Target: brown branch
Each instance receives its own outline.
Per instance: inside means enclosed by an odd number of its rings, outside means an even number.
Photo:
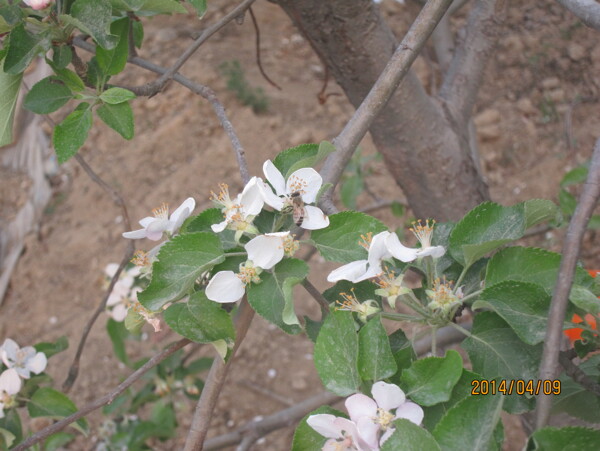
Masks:
[[[569,225],[563,246],[563,254],[551,303],[539,375],[539,380],[554,379],[557,373],[563,325],[571,287],[584,233],[594,208],[600,196],[600,137],[595,144],[587,179],[585,183],[578,203]],[[552,402],[552,396],[540,394],[537,401],[536,424],[537,429],[544,427],[549,419]]]
[[[235,154],[243,183],[246,184],[250,178],[244,150],[225,111],[223,106],[212,89],[206,86],[194,82],[179,74],[175,74],[172,79],[192,92],[208,100],[212,107],[223,128],[231,141]],[[137,66],[156,73],[163,74],[168,70],[139,57],[128,58],[129,62]],[[73,40],[74,45],[92,53],[95,53],[95,47],[79,38]],[[138,95],[143,95],[134,87],[126,87]]]
[[[392,95],[404,78],[433,30],[453,0],[429,0],[420,12],[375,84],[369,93],[334,142],[337,151],[328,157],[321,172],[325,183],[330,183],[335,186],[339,181],[344,170],[361,140],[369,129],[375,118],[384,108]],[[327,214],[331,214],[335,209],[332,199],[334,189],[330,189],[322,196],[321,205]]]
[[[460,129],[465,129],[468,123],[482,78],[484,69],[495,44],[499,22],[495,14],[495,8],[496,0],[478,0],[469,14],[464,42],[457,47],[440,90],[440,96],[445,102],[446,108]]]
[[[586,25],[595,29],[600,30],[600,4],[594,0],[555,0],[560,4],[576,16]]]
[[[230,356],[226,363],[220,358],[215,359],[206,380],[199,400],[197,404],[185,444],[184,451],[189,451],[202,450],[203,446],[217,400],[224,384],[227,373],[232,362],[236,352],[239,348],[248,330],[254,315],[254,311],[250,306],[245,296],[244,296],[239,306],[235,320],[236,334],[235,344]]]
[[[256,62],[260,72],[265,80],[270,84],[279,90],[283,89],[272,80],[266,73],[263,68],[261,60],[260,43],[260,30],[255,16],[253,11],[251,7],[249,7],[248,10],[250,14],[251,18],[255,31],[255,36],[256,58]]]
[[[164,71],[159,78],[138,88],[141,95],[150,97],[161,91],[164,87],[175,75],[178,71],[205,41],[231,21],[234,20],[250,7],[255,0],[245,0],[217,22],[206,29],[179,57],[172,66]]]
[[[564,368],[566,374],[574,380],[577,383],[590,392],[596,395],[596,396],[600,396],[600,384],[597,383],[576,365],[572,362],[568,355],[564,352],[560,352],[558,357],[560,365]]]
[[[321,308],[322,316],[323,317],[328,314],[330,310],[329,303],[323,296],[319,290],[306,278],[302,282],[303,286],[306,290],[317,302]]]
[[[122,393],[135,382],[143,376],[146,372],[189,343],[189,339],[182,339],[177,342],[172,344],[157,354],[127,378],[112,391],[90,403],[75,413],[67,417],[62,419],[32,435],[19,445],[12,449],[12,451],[22,451],[40,442],[49,436],[63,429],[70,424],[78,420],[93,411],[103,406],[111,403]]]

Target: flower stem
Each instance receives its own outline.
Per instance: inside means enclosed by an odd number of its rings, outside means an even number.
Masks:
[[[436,333],[437,331],[437,327],[432,327],[431,330],[431,337],[432,335],[431,342],[431,351],[433,356],[437,356],[437,337]]]
[[[448,324],[458,330],[466,336],[470,338],[478,338],[473,336],[470,331],[467,330],[457,324],[453,322],[449,322]]]
[[[455,294],[457,290],[465,276],[470,266],[465,266],[462,271],[458,279],[455,284],[453,291],[454,295]]]
[[[247,254],[247,252],[233,252],[229,253],[224,253],[224,256],[227,257],[244,256],[248,255]]]
[[[483,290],[478,290],[466,296],[461,299],[462,302],[480,295],[481,294]]]
[[[380,315],[384,318],[397,321],[405,321],[418,322],[424,320],[420,317],[396,313],[386,312],[381,312]]]

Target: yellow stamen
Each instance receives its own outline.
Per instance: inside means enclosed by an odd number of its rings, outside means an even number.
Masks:
[[[378,423],[384,431],[388,429],[391,424],[394,420],[395,419],[395,415],[390,412],[380,408],[377,409],[378,416],[374,419],[375,423]]]
[[[364,235],[361,235],[361,240],[357,243],[368,251],[370,247],[372,240],[373,236],[372,232],[369,232]]]
[[[143,267],[151,265],[150,264],[150,260],[148,256],[148,253],[141,250],[136,250],[132,259],[131,258],[131,262],[137,266]]]
[[[166,219],[168,220],[169,213],[169,209],[168,204],[163,202],[160,207],[153,209],[152,212],[155,217],[161,219]]]
[[[240,272],[236,275],[244,284],[255,283],[259,283],[260,281],[259,272],[256,267],[253,266],[249,261],[244,264],[240,264]]]
[[[306,181],[296,176],[291,176],[288,180],[288,185],[291,192],[297,192],[301,194],[302,195],[306,193],[305,189],[308,184]]]
[[[295,239],[295,235],[287,235],[283,240],[283,246],[284,254],[289,257],[292,257],[299,248],[299,243]]]
[[[436,220],[425,220],[425,224],[423,224],[421,220],[416,221],[412,223],[413,227],[409,229],[416,237],[421,244],[423,248],[430,247],[431,245],[431,239]]]

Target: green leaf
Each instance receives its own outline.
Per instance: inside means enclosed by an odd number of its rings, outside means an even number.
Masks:
[[[250,284],[247,288],[248,301],[254,310],[270,322],[276,325],[287,333],[295,334],[301,331],[293,309],[292,287],[302,281],[308,273],[308,267],[305,262],[297,259],[284,259],[272,269],[272,273],[262,272],[260,276],[261,280],[260,284]]]
[[[547,427],[535,431],[529,440],[527,447],[527,451],[573,451],[596,450],[600,441],[600,430],[581,427],[567,427],[563,428]]]
[[[206,210],[205,210],[197,216],[193,218],[182,227],[182,233],[203,232],[212,232],[211,225],[219,223],[223,221],[223,215],[219,208],[211,208]],[[226,229],[224,231],[217,234],[222,243],[223,249],[228,250],[238,247],[239,245],[235,240],[235,231]]]
[[[391,206],[391,210],[392,214],[396,217],[400,217],[404,216],[405,212],[405,208],[404,205],[396,201],[393,201]]]
[[[494,431],[499,421],[503,403],[503,395],[471,396],[464,399],[451,408],[434,429],[433,434],[442,449],[450,451],[455,450],[461,450],[486,451],[490,449],[495,449],[495,442]]]
[[[77,0],[71,5],[70,15],[61,15],[60,20],[67,24],[73,25],[83,32],[89,34],[98,44],[105,49],[111,49],[115,47],[118,41],[118,37],[110,34],[110,29],[112,12],[112,8],[109,0]]]
[[[552,395],[553,406],[552,413],[566,412],[567,414],[591,423],[600,423],[600,397],[593,394],[569,377],[563,373],[560,377],[560,393]],[[596,354],[580,364],[579,369],[585,373],[591,379],[597,381],[600,376],[600,354]]]
[[[152,408],[150,418],[151,422],[155,424],[156,428],[153,436],[163,439],[171,438],[175,436],[175,432],[177,425],[177,421],[175,416],[174,407],[172,402],[163,398],[156,403]]]
[[[136,48],[140,49],[142,46],[143,41],[144,37],[144,30],[141,21],[133,21],[132,24],[132,31],[134,43]]]
[[[37,352],[43,352],[46,356],[48,358],[65,350],[68,348],[68,340],[66,336],[61,336],[54,342],[42,342],[38,343],[34,346]]]
[[[215,265],[224,261],[223,251],[218,237],[211,233],[199,232],[176,236],[162,246],[158,255],[158,261],[153,263],[152,279],[148,287],[138,294],[138,299],[144,307],[152,311],[157,311],[168,302],[175,301],[181,298],[190,291],[196,279],[204,272],[210,269]]]
[[[110,0],[112,7],[115,9],[123,11],[136,11],[140,9],[143,5],[145,0]]]
[[[129,140],[133,138],[134,134],[134,125],[133,112],[128,102],[124,102],[113,105],[106,103],[100,106],[96,111],[97,115],[111,128],[120,134],[124,138]]]
[[[386,331],[381,322],[380,317],[377,316],[366,323],[361,329],[359,333],[359,348],[358,367],[360,376],[364,380],[379,381],[396,374],[397,368],[392,352]]]
[[[453,229],[449,239],[450,245],[449,251],[453,258],[465,266],[469,266],[489,252],[494,250],[509,242],[522,237],[525,230],[525,221],[524,204],[519,204],[509,208],[490,202],[485,202],[471,210]]]
[[[3,5],[0,9],[0,16],[5,22],[9,29],[17,24],[21,21],[24,15],[23,13],[23,9],[16,5],[12,5],[8,4],[9,5]],[[7,30],[3,30],[2,32],[9,31]]]
[[[543,345],[539,344],[534,346],[524,344],[506,322],[498,314],[491,312],[483,312],[477,314],[473,323],[472,336],[463,341],[462,345],[469,355],[474,371],[487,379],[501,378],[506,380],[529,379],[535,380],[537,378],[540,359]],[[511,413],[521,413],[533,409],[534,399],[514,393],[505,399],[505,410]]]
[[[105,103],[113,105],[122,103],[135,98],[136,97],[134,93],[126,89],[118,87],[112,87],[101,93],[99,97]]]
[[[291,148],[286,149],[281,152],[274,158],[273,163],[278,170],[283,174],[285,179],[287,180],[288,176],[292,173],[291,168],[299,162],[303,161],[306,162],[311,161],[315,158],[319,151],[319,145],[313,143],[311,144],[304,144]],[[302,167],[312,166],[309,164],[306,166],[299,166]]]
[[[333,311],[327,317],[322,326],[314,348],[314,363],[322,382],[326,389],[340,396],[347,396],[358,391],[361,383],[358,367],[358,359],[359,349],[358,336],[356,332],[356,325],[350,312],[344,311]]]
[[[128,55],[129,35],[129,18],[125,17],[112,23],[110,27],[110,32],[117,37],[118,41],[114,47],[108,50],[99,46],[96,50],[96,56],[99,66],[104,73],[108,75],[115,75],[123,71],[127,62]],[[114,103],[107,101],[103,99],[106,103]]]
[[[416,355],[411,342],[406,336],[402,330],[398,329],[389,336],[388,339],[390,343],[390,347],[397,367],[399,371],[389,380],[397,385],[401,384],[400,379],[403,370],[410,367],[416,359]]]
[[[557,206],[552,201],[543,199],[532,199],[524,202],[525,220],[525,229],[528,229],[542,222],[552,220],[559,222],[561,218],[560,212]]]
[[[165,14],[178,13],[187,14],[188,12],[180,3],[174,0],[146,0],[140,8],[140,12],[156,14]]]
[[[39,389],[35,392],[27,405],[27,409],[30,417],[34,418],[41,417],[49,417],[56,419],[66,417],[76,412],[78,407],[64,394],[48,387],[44,387]],[[85,419],[81,418],[71,425],[84,434],[87,434],[88,426]]]
[[[444,358],[438,357],[429,357],[418,360],[413,363],[411,367],[403,371],[400,379],[401,385],[409,398],[420,405],[429,406],[449,400],[453,389],[461,376],[463,368],[461,355],[453,350],[449,350]]]
[[[6,448],[10,447],[13,441],[19,443],[22,439],[22,425],[20,416],[16,409],[11,409],[7,410],[4,410],[5,417],[0,419],[0,449],[5,449],[1,446],[6,443]]]
[[[361,236],[371,232],[374,235],[387,229],[385,225],[375,218],[363,213],[349,211],[345,211],[329,216],[330,224],[327,228],[312,231],[311,235],[311,239],[321,254],[326,260],[347,263],[362,259],[366,259],[367,253],[365,249],[358,243],[361,241]]]
[[[405,419],[394,420],[395,429],[393,434],[389,437],[381,448],[381,451],[420,451],[424,450],[431,451],[435,451],[441,449],[433,436],[426,430]]]
[[[123,322],[118,322],[111,318],[107,321],[106,328],[113,346],[113,351],[116,357],[127,366],[130,366],[130,361],[126,351],[126,347],[125,340],[129,337],[129,333]]]
[[[4,64],[4,72],[14,75],[21,73],[27,68],[33,59],[39,54],[48,50],[51,44],[48,32],[43,31],[36,34],[29,33],[25,28],[23,22],[14,28],[10,34],[10,41]]]
[[[571,216],[574,212],[577,205],[577,199],[571,194],[564,189],[559,189],[559,202],[563,215],[567,216]]]
[[[306,415],[300,422],[295,431],[291,451],[313,451],[320,450],[323,446],[326,440],[326,438],[310,427],[306,422],[310,416],[320,414],[329,414],[338,417],[347,417],[343,413],[328,406],[322,406]]]
[[[60,164],[65,162],[75,155],[85,142],[93,122],[92,113],[89,104],[84,102],[78,105],[76,109],[71,113],[59,124],[55,126],[53,137],[53,143]]]
[[[48,437],[45,442],[44,451],[56,451],[60,449],[64,449],[64,446],[71,442],[75,437],[75,435],[64,432],[58,432]]]
[[[569,299],[574,305],[588,313],[596,314],[600,313],[600,299],[593,293],[588,289],[577,285],[573,285],[570,292]]]
[[[175,331],[179,334],[197,343],[210,343],[219,340],[224,340],[229,343],[233,343],[235,339],[235,330],[230,315],[217,303],[209,300],[203,291],[193,294],[187,303],[179,303],[171,305],[164,313],[165,322]]]
[[[542,342],[545,338],[550,304],[550,297],[542,287],[536,284],[514,281],[505,281],[487,288],[482,292],[481,297],[486,306],[491,306],[511,327],[524,342],[530,345],[535,345]]]
[[[71,63],[72,59],[72,52],[71,48],[66,45],[57,45],[52,47],[53,51],[52,61],[56,68],[64,69]]]
[[[0,449],[4,450],[10,448],[15,441],[15,437],[16,438],[14,434],[8,430],[1,427],[0,428]]]
[[[285,176],[286,180],[292,173],[299,169],[307,167],[314,167],[322,160],[331,153],[336,150],[334,146],[327,141],[323,141],[318,145],[318,149],[316,155],[312,156],[307,156],[298,160],[293,164],[289,168]]]
[[[207,1],[205,0],[188,0],[191,5],[193,6],[197,13],[198,17],[203,17],[206,12],[207,8]]]
[[[53,78],[57,79],[63,82],[66,87],[75,92],[79,92],[85,90],[85,85],[82,79],[74,72],[66,68],[62,69],[58,67],[53,63],[47,60],[46,60],[51,66],[55,72],[55,76]]]
[[[11,144],[13,140],[12,135],[14,116],[17,101],[23,75],[21,72],[15,75],[6,73],[3,68],[6,59],[0,60],[0,147]]]
[[[24,101],[24,107],[37,114],[48,114],[57,110],[68,102],[73,96],[70,89],[54,77],[50,76],[43,79],[34,85],[27,94]]]
[[[566,173],[560,183],[560,187],[564,188],[568,186],[577,184],[585,182],[587,178],[588,172],[588,163],[577,167]]]
[[[375,291],[378,287],[370,281],[364,281],[354,284],[352,282],[344,280],[340,280],[333,286],[324,291],[323,295],[328,302],[334,304],[338,301],[342,302],[343,300],[341,293],[350,293],[353,289],[355,297],[361,302],[371,299],[378,299],[380,296],[375,295]]]
[[[362,192],[364,187],[363,180],[362,176],[358,175],[354,175],[343,181],[340,191],[341,198],[343,203],[346,208],[351,209],[356,209],[356,202],[357,198]]]

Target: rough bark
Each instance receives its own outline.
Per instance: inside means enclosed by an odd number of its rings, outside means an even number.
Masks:
[[[469,152],[468,133],[466,129],[456,130],[439,103],[428,96],[414,74],[410,72],[370,130],[375,144],[383,156],[390,172],[404,192],[411,207],[417,217],[450,220],[459,219],[467,210],[489,198],[487,186],[478,174],[477,165]],[[397,41],[371,0],[276,0],[311,44],[324,63],[328,65],[332,73],[354,106],[358,107],[382,71],[395,49]]]

